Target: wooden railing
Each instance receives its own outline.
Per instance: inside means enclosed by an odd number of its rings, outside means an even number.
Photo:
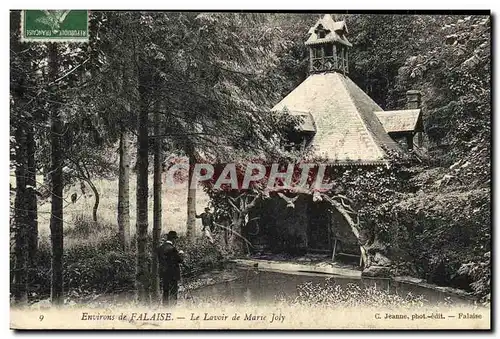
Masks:
[[[312,71],[325,71],[334,70],[338,69],[337,64],[337,58],[336,58],[332,56],[330,57],[326,57],[314,58],[313,57],[311,67],[312,65]]]
[[[328,71],[339,70],[345,72],[348,70],[343,68],[348,67],[342,63],[343,59],[340,59],[334,56],[328,56],[330,57],[326,57],[312,58],[311,63],[311,71],[315,72]]]

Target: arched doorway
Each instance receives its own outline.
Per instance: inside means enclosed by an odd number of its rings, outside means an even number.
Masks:
[[[269,199],[261,201],[250,214],[250,219],[256,219],[247,226],[249,239],[252,243],[256,252],[280,253],[292,256],[302,256],[308,253],[320,255],[326,260],[334,260],[346,263],[354,263],[359,262],[360,252],[358,241],[351,228],[342,215],[327,201],[314,202],[311,195],[301,193],[291,209],[282,198],[274,195]],[[336,253],[333,259],[334,249]]]
[[[358,241],[351,228],[341,213],[331,206],[327,201],[315,202],[311,199],[308,210],[308,220],[309,220],[307,232],[308,244],[308,251],[314,253],[327,253],[331,255],[332,260],[347,263],[358,263],[361,255]]]

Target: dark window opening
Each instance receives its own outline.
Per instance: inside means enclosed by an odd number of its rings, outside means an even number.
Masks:
[[[316,58],[321,58],[321,52],[320,47],[313,47],[313,57]]]
[[[330,57],[333,56],[333,46],[332,44],[329,44],[325,45],[325,55],[326,57]]]
[[[315,133],[294,131],[295,132],[291,132],[287,133],[287,141],[284,146],[285,146],[285,150],[290,151],[304,151],[306,147],[308,147],[311,143]]]
[[[337,47],[337,57],[341,59],[341,57],[342,59],[344,54],[343,51],[344,51],[343,47],[339,47],[338,49]]]
[[[325,31],[321,30],[318,32],[319,38],[325,38]]]

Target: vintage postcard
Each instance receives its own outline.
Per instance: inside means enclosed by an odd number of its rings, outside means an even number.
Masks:
[[[340,329],[446,329],[491,330],[491,19],[489,11],[417,13],[387,12],[249,12],[38,10],[10,11],[10,324],[11,330],[75,329],[279,329],[283,330]]]

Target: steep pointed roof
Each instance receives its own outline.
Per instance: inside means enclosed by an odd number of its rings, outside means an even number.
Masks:
[[[347,39],[345,35],[348,31],[345,21],[335,22],[331,15],[325,14],[323,18],[319,19],[314,26],[310,28],[308,32],[310,35],[308,39],[304,44],[308,45],[320,44],[328,42],[338,42],[351,47],[352,45]],[[321,30],[325,31],[325,35],[322,39],[317,33]]]
[[[316,133],[312,141],[312,145],[317,155],[328,158],[331,163],[350,163],[369,164],[386,163],[389,151],[401,153],[401,148],[388,134],[374,112],[383,110],[349,78],[337,72],[329,73],[312,74],[303,82],[276,105],[272,107],[274,111],[281,111],[286,107],[291,114],[310,113],[316,125]]]

